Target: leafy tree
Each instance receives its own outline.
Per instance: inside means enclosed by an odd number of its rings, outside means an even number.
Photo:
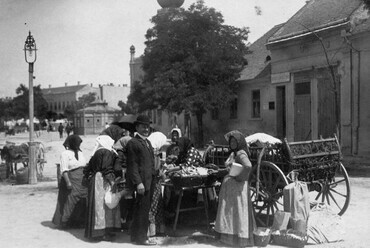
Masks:
[[[81,109],[87,106],[91,103],[96,100],[96,93],[94,92],[90,92],[87,94],[85,94],[78,98],[78,101],[74,104],[70,104],[65,107],[63,114],[60,114],[59,118],[63,118],[65,117],[69,119],[72,119],[77,110]]]
[[[29,90],[24,84],[20,84],[20,85],[16,90],[16,92],[17,96],[13,99],[12,103],[12,107],[11,114],[14,118],[28,118],[29,116]],[[43,97],[43,95],[41,89],[41,85],[38,85],[33,87],[34,99],[34,116],[39,119],[44,119],[46,116],[47,109],[48,105],[46,100]]]
[[[46,119],[50,120],[51,119],[54,121],[58,119],[58,114],[56,112],[52,111],[47,111],[46,114]]]
[[[66,106],[64,110],[64,115],[69,119],[73,119],[73,117],[76,111],[76,107],[73,105],[70,104]]]
[[[365,6],[369,11],[370,9],[370,0],[363,0],[364,4],[365,2]]]
[[[3,120],[7,120],[11,119],[12,115],[12,101],[8,100],[0,99],[0,116],[2,119]]]
[[[96,100],[96,93],[94,92],[90,92],[87,94],[85,94],[78,98],[78,100],[76,106],[76,110],[82,109],[83,108],[87,106],[91,103]]]
[[[203,143],[203,114],[216,107],[221,108],[225,107],[235,98],[238,85],[236,81],[246,63],[244,56],[248,50],[246,44],[249,32],[247,28],[238,28],[225,25],[222,14],[213,8],[209,8],[204,5],[204,1],[200,0],[190,6],[188,10],[182,9],[170,9],[159,13],[150,20],[155,26],[146,32],[146,48],[143,58],[143,69],[145,73],[143,82],[135,83],[132,90],[129,100],[140,112],[147,109],[160,108],[179,113],[183,111],[191,113],[197,117],[199,143]]]
[[[133,107],[132,105],[131,107],[131,105],[120,100],[118,103],[118,106],[122,109],[120,110],[126,114],[134,114],[136,113]]]

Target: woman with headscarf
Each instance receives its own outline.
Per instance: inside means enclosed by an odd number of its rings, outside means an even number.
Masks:
[[[226,166],[232,166],[232,163],[236,163],[242,166],[242,169],[240,173],[234,176],[226,175],[220,189],[217,215],[215,225],[216,237],[220,239],[220,241],[229,245],[242,247],[254,245],[253,231],[256,226],[252,210],[252,206],[248,183],[248,179],[252,166],[248,156],[248,148],[243,134],[238,131],[231,131],[224,136],[228,140],[231,151],[230,157],[228,158]]]
[[[170,156],[177,155],[175,149],[176,149],[178,145],[177,144],[178,139],[181,138],[181,131],[177,126],[171,130],[171,144],[167,147],[166,152],[166,157]]]
[[[150,210],[149,215],[149,232],[148,236],[154,236],[158,234],[164,234],[164,205],[162,195],[162,183],[164,179],[162,164],[161,158],[162,152],[168,144],[166,136],[160,132],[154,132],[148,136],[148,140],[150,141],[152,145],[155,158],[154,157],[156,175],[154,179],[155,180],[154,185],[155,185],[154,192],[152,198]]]
[[[175,165],[180,167],[185,170],[191,167],[199,167],[204,165],[201,154],[194,146],[192,142],[189,138],[185,137],[180,137],[177,142],[178,149],[177,158],[174,163]],[[172,217],[174,214],[178,200],[179,192],[176,190],[172,191],[167,187],[165,187],[165,196],[164,194],[166,208],[165,215],[168,217]],[[203,198],[201,194],[202,190],[186,190],[183,194],[182,201],[189,203],[197,203],[203,201]],[[166,158],[166,163],[168,160]]]
[[[88,182],[88,196],[87,219],[85,227],[85,237],[89,239],[98,241],[103,240],[110,240],[115,235],[110,231],[112,231],[121,227],[120,218],[120,212],[119,205],[111,210],[105,203],[104,198],[105,194],[109,187],[113,187],[115,180],[114,162],[117,156],[116,152],[113,148],[115,141],[110,135],[101,135],[96,138],[96,149],[87,166],[84,171],[85,176]]]
[[[78,226],[82,225],[84,221],[83,214],[86,206],[87,188],[82,185],[83,174],[83,170],[86,164],[86,161],[84,156],[80,149],[80,144],[82,143],[82,139],[77,135],[72,135],[67,137],[63,145],[67,149],[61,153],[60,160],[61,180],[59,185],[59,189],[57,205],[52,222],[56,225],[65,228],[71,226]]]
[[[122,173],[121,177],[127,181],[126,175],[127,165],[127,151],[126,146],[128,142],[132,137],[128,135],[126,135],[122,136],[114,145],[113,147],[116,151],[118,156],[115,162],[114,168],[117,170],[121,169]],[[132,192],[132,194],[122,197],[120,201],[121,223],[122,230],[123,229],[128,229],[130,225],[130,223],[132,219],[133,208],[134,196],[134,192]],[[124,133],[126,134],[126,130],[124,130]],[[120,173],[115,173],[118,174]]]
[[[180,139],[179,137],[177,144],[178,144],[179,152],[178,157],[175,163],[176,165],[181,166],[189,167],[190,166],[194,166],[196,167],[203,166],[203,162],[202,157],[200,153],[194,146],[190,139],[186,137],[181,137]]]

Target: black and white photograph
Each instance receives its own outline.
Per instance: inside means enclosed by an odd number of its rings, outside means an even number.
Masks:
[[[18,248],[111,247],[259,247],[366,248],[370,243],[370,112],[369,107],[370,83],[370,0],[48,0],[0,0],[0,247]]]

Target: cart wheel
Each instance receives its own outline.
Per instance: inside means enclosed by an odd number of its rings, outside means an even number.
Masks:
[[[257,184],[257,166],[253,166],[249,178],[249,184],[251,193],[251,197],[252,205],[257,226],[267,227],[272,225],[274,213],[278,210],[283,211],[283,189],[288,183],[287,179],[281,169],[274,164],[270,162],[262,161],[260,167],[260,176],[259,193],[257,196],[256,182]]]
[[[320,180],[320,187],[314,191],[310,192],[310,199],[315,199],[315,201],[323,202],[330,206],[333,211],[339,215],[343,215],[347,209],[349,205],[350,199],[350,184],[348,175],[346,170],[342,163],[339,163],[336,169],[335,176],[331,181],[327,180]]]
[[[45,154],[43,145],[40,143],[37,148],[36,153],[36,168],[37,178],[42,178],[43,176],[43,170],[45,162]]]

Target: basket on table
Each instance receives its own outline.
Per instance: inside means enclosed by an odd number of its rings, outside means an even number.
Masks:
[[[197,175],[184,175],[177,173],[175,173],[170,176],[171,181],[176,188],[189,187],[195,187],[203,185],[205,180],[205,176]]]

